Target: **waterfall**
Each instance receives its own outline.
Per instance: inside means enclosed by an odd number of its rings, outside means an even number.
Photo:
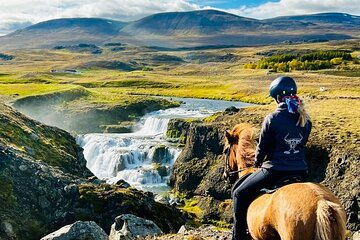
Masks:
[[[153,112],[141,119],[133,133],[121,134],[90,134],[82,135],[77,137],[77,143],[84,148],[84,156],[87,161],[87,166],[98,178],[106,180],[110,183],[115,183],[121,179],[125,180],[131,185],[137,188],[156,192],[168,190],[167,183],[170,176],[172,166],[181,152],[180,148],[166,141],[165,135],[170,118],[200,118],[208,116],[217,111],[236,104],[232,102],[208,100],[190,99],[174,99],[179,101],[188,102],[181,107]]]
[[[164,118],[152,117],[153,116],[146,118],[145,122],[143,126],[138,133],[138,134],[142,134],[146,135],[150,134],[154,135],[163,134],[166,132],[168,124],[170,119],[168,118]]]
[[[98,178],[106,180],[110,183],[114,183],[121,179],[126,181],[133,186],[142,189],[147,188],[166,187],[169,176],[171,171],[171,167],[182,150],[167,142],[163,137],[166,132],[168,124],[170,119],[151,115],[144,118],[143,123],[136,132],[125,134],[88,134],[77,137],[77,141],[84,149],[84,156],[87,161],[87,166]]]

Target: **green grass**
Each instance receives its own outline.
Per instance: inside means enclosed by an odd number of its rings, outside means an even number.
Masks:
[[[144,52],[139,48],[130,48],[120,53],[110,51],[98,56],[84,53],[74,53],[63,51],[40,50],[17,51],[8,53],[17,57],[6,65],[0,65],[0,95],[4,96],[19,97],[38,95],[79,88],[86,89],[89,94],[66,104],[71,108],[91,107],[101,105],[129,105],[139,102],[147,102],[148,95],[157,96],[172,96],[230,100],[264,104],[272,103],[272,99],[268,97],[268,88],[272,80],[276,78],[279,74],[260,69],[245,69],[243,64],[259,61],[263,56],[255,54],[274,50],[293,53],[324,50],[325,51],[344,49],[357,49],[359,44],[355,41],[341,41],[335,42],[238,48],[228,49],[202,50],[203,54],[220,55],[230,53],[237,57],[235,61],[216,63],[206,63],[185,62],[175,65],[166,62],[156,63],[152,60],[154,55],[161,55],[161,52]],[[331,120],[344,123],[339,125],[339,129],[343,129],[338,136],[343,136],[347,129],[352,132],[360,132],[352,123],[357,123],[360,118],[360,111],[353,111],[358,104],[360,96],[360,74],[359,65],[354,63],[346,66],[353,70],[294,71],[289,74],[297,80],[300,96],[309,102],[310,111],[314,113],[314,118],[320,121]],[[149,67],[153,71],[121,71],[104,69],[79,69],[80,67],[89,62],[110,60],[125,62],[136,61]],[[51,74],[50,69],[77,68],[82,72],[78,75],[68,74]],[[191,52],[188,51],[166,52],[166,54],[184,58]],[[352,56],[358,55],[360,51],[353,51]],[[209,117],[206,121],[212,122],[215,117]],[[326,87],[327,91],[320,91],[321,87]],[[333,116],[329,113],[331,109]]]
[[[194,199],[185,199],[184,202],[184,206],[178,208],[187,213],[188,213],[193,216],[197,218],[200,218],[203,211],[200,208],[197,204],[198,204],[198,201]]]
[[[333,71],[325,71],[322,73],[326,74],[338,76],[342,76],[349,77],[359,78],[360,76],[360,69],[358,70],[349,70],[345,71],[347,70]]]
[[[74,85],[64,84],[65,85],[59,84],[40,84],[36,83],[26,84],[21,84],[15,83],[17,84],[0,84],[0,95],[15,95],[20,97],[29,96],[33,96],[38,95],[55,92],[73,89],[78,88],[78,87]]]

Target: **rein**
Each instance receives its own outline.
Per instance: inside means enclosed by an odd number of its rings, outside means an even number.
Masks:
[[[234,171],[230,171],[231,168],[230,167],[229,161],[230,155],[230,150],[231,146],[229,146],[224,150],[225,164],[225,171],[224,173],[226,178],[229,178],[237,173],[241,172],[247,169],[248,169],[248,167],[240,169]]]
[[[249,168],[242,168],[242,169],[234,171],[228,172],[229,175],[235,175],[233,174],[241,172],[247,169]]]

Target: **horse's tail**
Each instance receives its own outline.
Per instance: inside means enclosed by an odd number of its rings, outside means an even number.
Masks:
[[[324,199],[322,199],[318,202],[316,214],[317,215],[316,224],[315,240],[345,240],[346,228],[346,215],[341,205]]]

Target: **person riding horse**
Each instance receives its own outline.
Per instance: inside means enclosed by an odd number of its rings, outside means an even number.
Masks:
[[[252,201],[260,194],[260,190],[264,188],[270,188],[280,180],[288,176],[299,175],[304,181],[307,175],[308,167],[305,160],[304,147],[307,142],[312,126],[310,119],[304,108],[303,103],[297,96],[297,88],[296,83],[293,78],[283,76],[276,79],[271,83],[269,91],[270,96],[274,98],[278,105],[276,110],[272,113],[265,117],[255,155],[255,166],[260,168],[244,180],[236,183],[233,188],[232,194],[234,209],[234,216],[233,239],[239,240],[248,239],[249,235],[247,232],[247,210]]]

